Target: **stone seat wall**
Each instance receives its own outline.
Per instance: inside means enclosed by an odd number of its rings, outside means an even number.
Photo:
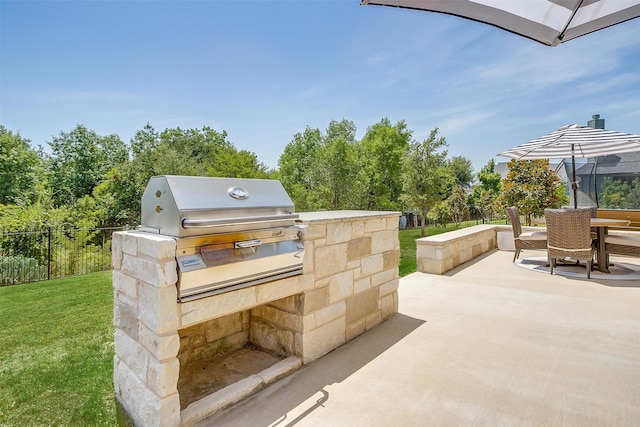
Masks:
[[[416,241],[416,248],[417,270],[421,272],[437,274],[442,274],[497,247],[497,231],[510,231],[511,227],[484,224],[427,237],[421,238]]]

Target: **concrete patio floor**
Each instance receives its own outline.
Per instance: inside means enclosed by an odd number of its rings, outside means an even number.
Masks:
[[[640,426],[640,281],[591,280],[552,276],[524,269],[512,264],[513,252],[493,251],[442,276],[417,273],[401,278],[399,292],[399,313],[386,322],[272,385],[240,404],[204,422],[200,426],[587,426]],[[523,251],[522,256],[541,256],[539,251]]]

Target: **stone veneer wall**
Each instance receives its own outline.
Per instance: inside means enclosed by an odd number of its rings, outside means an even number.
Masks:
[[[240,348],[249,342],[250,311],[241,311],[182,329],[178,331],[180,338],[180,350],[177,356],[182,368],[198,361],[207,360]]]
[[[180,337],[179,331],[236,313],[251,310],[251,316],[259,320],[250,331],[252,341],[265,348],[290,350],[305,363],[311,362],[392,316],[398,309],[399,261],[398,212],[335,211],[299,214],[304,228],[305,253],[303,274],[214,296],[177,304],[175,240],[169,237],[134,231],[114,233],[113,248],[114,323],[115,327],[114,387],[119,405],[137,425],[154,426],[180,426],[182,422],[178,390]]]
[[[305,324],[305,329],[309,331],[305,336],[301,353],[305,362],[312,360],[348,341],[393,315],[398,309],[397,291],[399,283],[398,267],[400,255],[398,232],[399,213],[346,211],[342,212],[322,212],[301,214],[302,221],[309,226],[305,231],[305,248],[311,256],[305,258],[305,267],[314,273],[315,287],[302,295]]]
[[[285,357],[290,355],[299,354],[297,349],[296,342],[303,332],[302,323],[302,311],[300,294],[298,294],[271,302],[267,304],[255,308],[251,310],[251,317],[249,334],[250,342],[279,356]]]

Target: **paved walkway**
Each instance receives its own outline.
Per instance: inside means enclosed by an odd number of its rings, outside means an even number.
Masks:
[[[415,273],[400,280],[400,312],[388,321],[269,387],[241,404],[205,422],[201,426],[589,426],[640,426],[640,282],[592,281],[543,274],[517,267],[511,263],[513,253],[496,251],[443,276]],[[522,255],[540,255],[532,251],[524,251]]]

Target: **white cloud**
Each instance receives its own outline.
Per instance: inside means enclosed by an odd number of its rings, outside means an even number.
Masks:
[[[87,91],[73,90],[71,91],[57,90],[51,91],[42,91],[32,92],[30,96],[40,101],[57,103],[62,104],[91,104],[91,105],[108,103],[113,104],[126,104],[143,100],[144,97],[136,93],[120,91]]]
[[[466,133],[476,125],[485,121],[491,116],[491,114],[480,111],[478,112],[469,112],[471,113],[457,115],[442,122],[439,127],[442,134],[447,135],[448,137],[457,135],[461,133]]]

